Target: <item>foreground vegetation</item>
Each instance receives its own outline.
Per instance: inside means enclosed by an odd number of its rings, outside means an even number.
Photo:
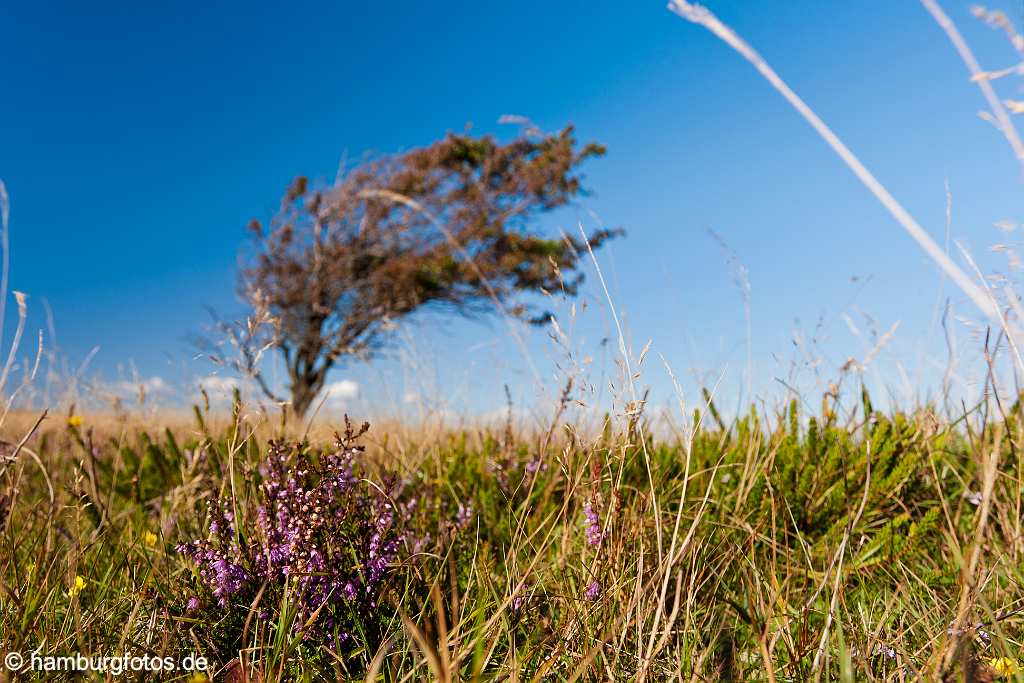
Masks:
[[[1023,679],[1016,671],[1024,602],[1021,474],[1024,420],[1019,404],[987,415],[982,407],[947,421],[926,410],[910,415],[877,413],[866,396],[851,419],[801,417],[796,402],[776,416],[752,413],[729,425],[714,410],[694,415],[695,431],[672,439],[653,439],[640,415],[586,436],[560,422],[529,436],[504,429],[415,434],[339,425],[337,440],[318,434],[298,444],[277,424],[249,417],[237,403],[231,420],[214,428],[200,409],[193,424],[154,433],[144,428],[66,416],[44,419],[25,442],[5,445],[0,496],[0,630],[5,651],[172,656],[194,651],[210,658],[215,680],[424,680],[623,680],[962,680]],[[303,542],[290,546],[286,535],[297,529]]]

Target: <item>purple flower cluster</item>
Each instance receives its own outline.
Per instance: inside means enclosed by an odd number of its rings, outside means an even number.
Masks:
[[[456,512],[455,527],[459,530],[465,529],[474,520],[474,511],[472,505],[460,503]]]
[[[502,491],[509,494],[518,487],[528,488],[531,481],[541,473],[548,471],[548,465],[541,453],[529,458],[528,453],[522,452],[516,455],[488,461],[488,470],[494,477]]]
[[[199,567],[200,577],[210,587],[220,606],[227,606],[229,597],[238,592],[252,579],[242,565],[241,551],[234,537],[233,514],[226,504],[217,505],[211,502],[208,507],[209,528],[212,540],[199,540],[177,546],[178,551],[188,557]]]
[[[527,590],[527,585],[521,581],[517,586],[511,605],[513,611],[517,612],[526,604],[528,599]]]
[[[600,549],[605,536],[598,510],[593,502],[588,502],[584,505],[585,527],[586,540],[588,545],[598,549],[597,551],[600,557]],[[601,593],[601,586],[598,580],[594,577],[588,584],[584,592],[584,598],[589,601],[593,601],[597,600]]]
[[[287,595],[298,603],[295,627],[306,638],[319,638],[337,647],[348,641],[355,630],[352,620],[374,614],[389,573],[394,567],[405,537],[388,496],[353,473],[353,459],[362,449],[351,445],[354,437],[350,428],[345,438],[339,438],[336,449],[318,456],[300,445],[272,442],[261,471],[253,529],[236,535],[230,510],[225,506],[210,506],[210,539],[179,545],[179,550],[197,564],[200,577],[223,608],[230,605],[229,596],[241,593],[237,606],[247,610],[248,602],[265,583],[260,609],[270,615]],[[238,543],[238,536],[250,539],[248,543]]]
[[[586,535],[588,544],[595,547],[599,547],[603,539],[603,532],[598,512],[597,512],[592,503],[588,503],[583,507],[587,525],[586,530]]]

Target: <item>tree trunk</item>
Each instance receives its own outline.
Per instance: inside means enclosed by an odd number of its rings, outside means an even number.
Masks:
[[[329,357],[322,360],[318,365],[318,359],[323,352],[322,344],[306,344],[297,354],[289,370],[293,414],[299,419],[303,418],[325,384],[327,374],[333,365]]]
[[[291,387],[292,401],[292,410],[295,417],[300,419],[304,417],[319,393],[323,384],[323,379],[319,377],[304,377],[300,376],[292,379]]]

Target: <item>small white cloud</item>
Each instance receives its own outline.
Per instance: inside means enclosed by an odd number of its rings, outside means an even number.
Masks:
[[[124,397],[134,397],[140,394],[151,395],[161,394],[169,391],[171,388],[165,380],[157,375],[146,379],[140,379],[133,381],[124,380],[100,386],[114,395]]]
[[[169,389],[167,382],[162,378],[158,376],[154,376],[141,383],[142,388],[148,393],[158,393],[163,392]]]
[[[240,387],[240,381],[236,378],[212,375],[199,379],[198,384],[199,388],[204,390],[209,394],[219,396],[229,396],[235,389]]]
[[[324,389],[324,395],[328,401],[341,401],[354,398],[359,394],[359,384],[352,380],[338,380],[327,385]]]

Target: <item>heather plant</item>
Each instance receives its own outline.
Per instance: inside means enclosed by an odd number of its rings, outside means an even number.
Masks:
[[[320,452],[298,442],[272,441],[260,466],[253,501],[227,497],[211,501],[208,506],[208,537],[177,545],[177,550],[195,564],[198,593],[189,597],[186,611],[193,613],[205,606],[207,613],[229,617],[223,622],[237,627],[251,611],[261,620],[281,625],[303,642],[322,644],[337,652],[378,643],[381,625],[379,616],[392,578],[399,570],[399,560],[413,543],[405,527],[408,508],[397,506],[392,487],[365,479],[358,462],[363,448],[355,442],[369,427],[354,430],[347,422],[344,434],[336,436],[333,448]]]

